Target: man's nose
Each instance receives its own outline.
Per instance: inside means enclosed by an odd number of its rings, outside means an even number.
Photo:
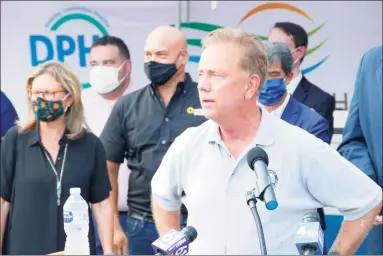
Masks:
[[[200,80],[198,84],[198,90],[208,92],[212,89],[211,88],[210,84],[206,79],[204,80]]]

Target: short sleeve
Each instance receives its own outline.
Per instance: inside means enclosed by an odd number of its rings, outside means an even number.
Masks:
[[[183,169],[182,169],[184,158],[183,153],[183,148],[182,137],[186,134],[183,134],[174,141],[165,155],[162,161],[151,182],[152,194],[153,197],[160,207],[168,211],[174,211],[179,210],[182,204],[181,199],[183,190],[182,177]]]
[[[102,144],[98,138],[97,139],[96,147],[95,160],[94,168],[91,181],[90,199],[90,203],[95,204],[101,202],[109,197],[111,189],[108,173],[106,161],[106,157],[104,148]]]
[[[118,163],[123,163],[127,146],[127,142],[126,135],[124,127],[124,100],[127,97],[121,97],[114,106],[105,126],[100,136],[101,142],[102,142],[106,152],[106,159],[113,162]]]
[[[12,188],[15,170],[16,145],[17,141],[18,127],[16,126],[8,130],[8,131],[2,139],[1,146],[1,164],[0,162],[1,168],[1,184],[0,193],[1,191],[0,197],[6,201],[10,203],[11,199]]]
[[[377,185],[366,175],[354,165],[345,159],[335,150],[326,144],[319,141],[311,142],[309,150],[310,153],[309,160],[311,167],[304,170],[304,175],[308,189],[315,198],[326,207],[333,207],[338,209],[344,216],[344,220],[355,220],[365,215],[382,201],[382,189]]]

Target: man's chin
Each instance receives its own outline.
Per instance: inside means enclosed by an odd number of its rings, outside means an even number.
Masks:
[[[205,118],[210,119],[214,121],[214,120],[217,116],[217,115],[215,111],[211,109],[203,109],[203,116],[204,114]]]

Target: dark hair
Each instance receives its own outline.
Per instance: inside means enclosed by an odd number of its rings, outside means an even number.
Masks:
[[[101,46],[114,45],[118,48],[120,53],[124,58],[129,59],[130,59],[130,54],[129,50],[127,46],[123,41],[123,40],[117,37],[111,36],[107,35],[109,36],[104,36],[96,40],[91,47],[92,50],[94,47]]]
[[[304,28],[294,23],[288,22],[278,22],[276,23],[275,23],[273,28],[277,28],[282,30],[283,31],[289,36],[291,36],[296,48],[300,47],[301,46],[305,46],[307,49],[308,43],[308,37],[306,32]],[[302,62],[304,58],[304,57],[299,61]]]

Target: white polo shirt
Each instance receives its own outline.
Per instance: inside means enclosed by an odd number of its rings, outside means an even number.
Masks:
[[[84,112],[87,123],[94,134],[99,137],[101,134],[109,116],[116,101],[114,100],[107,100],[103,98],[91,87],[86,89],[82,91],[81,95],[84,108]],[[127,165],[126,159],[120,166],[118,178],[119,189],[118,194],[118,211],[127,211],[128,209],[127,203],[128,185],[130,171]],[[134,91],[138,88],[131,83],[128,87],[123,94],[124,95]]]
[[[259,244],[256,225],[249,207],[246,202],[246,193],[256,187],[256,175],[248,166],[246,159],[247,152],[257,145],[263,148],[269,156],[269,166],[271,178],[276,181],[275,191],[279,206],[275,211],[268,211],[263,202],[258,202],[257,206],[263,226],[268,254],[299,255],[294,243],[294,238],[306,210],[310,210],[328,206],[338,208],[346,220],[354,220],[363,216],[382,200],[382,190],[362,172],[342,157],[332,148],[314,136],[273,116],[268,111],[263,111],[258,133],[253,142],[237,161],[233,158],[220,138],[218,126],[211,119],[198,127],[188,129],[176,139],[168,151],[152,180],[152,193],[159,205],[170,212],[180,208],[182,201],[188,209],[188,225],[194,226],[198,232],[198,237],[190,246],[190,254],[217,254],[243,254],[260,255]]]

